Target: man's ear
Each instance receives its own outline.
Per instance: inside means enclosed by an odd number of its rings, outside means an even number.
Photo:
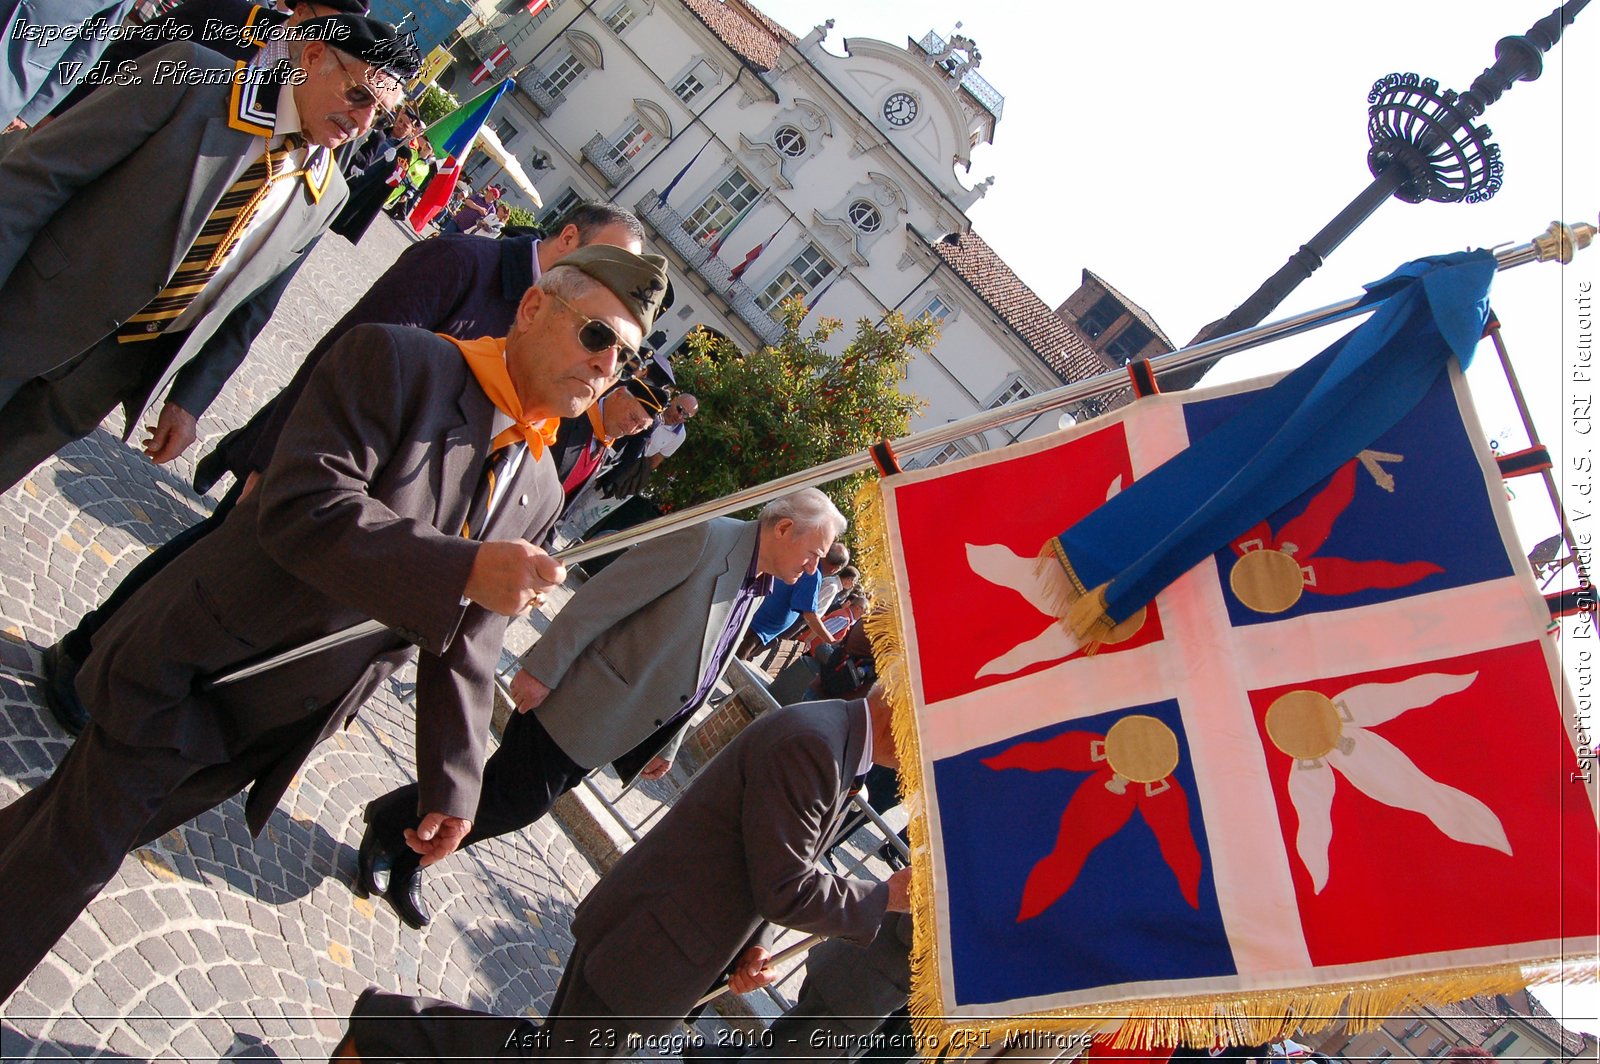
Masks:
[[[569,223],[558,234],[555,242],[560,245],[565,253],[575,250],[582,245],[581,233],[575,224]]]
[[[323,64],[329,46],[323,41],[319,39],[305,42],[302,47],[300,63],[301,68],[309,73]]]
[[[536,286],[531,286],[525,293],[518,305],[516,316],[517,322],[524,328],[530,327],[533,320],[544,303],[544,292]]]

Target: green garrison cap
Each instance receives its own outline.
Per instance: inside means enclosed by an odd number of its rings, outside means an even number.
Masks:
[[[556,266],[570,266],[580,270],[602,284],[618,297],[640,324],[642,333],[649,334],[653,329],[655,318],[670,302],[670,289],[665,258],[655,254],[638,255],[614,246],[603,244],[591,244],[579,248],[559,260]]]

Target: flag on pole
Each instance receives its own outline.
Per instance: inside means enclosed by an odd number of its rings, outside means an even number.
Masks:
[[[707,141],[672,179],[658,195],[658,206],[667,206],[668,198],[677,185],[684,177],[706,148],[716,139],[713,137]]]
[[[531,16],[536,16],[546,10],[550,5],[551,0],[531,0],[527,4],[525,9],[527,14]]]
[[[843,271],[838,271],[833,274],[822,287],[817,290],[806,304],[806,310],[808,314],[818,305],[825,294],[839,278],[843,275]]]
[[[424,136],[434,148],[435,157],[442,160],[438,171],[411,212],[410,221],[414,230],[420,233],[428,222],[447,204],[458,180],[461,165],[494,106],[503,95],[514,87],[514,80],[505,79],[443,117],[428,128]]]
[[[726,240],[751,212],[762,199],[758,196],[737,213],[730,223],[722,228],[709,246],[709,253],[713,256],[718,255]]]
[[[920,1034],[1097,1029],[1107,1016],[1129,1016],[1118,1045],[1261,1044],[1347,1016],[1362,1020],[1416,1003],[1507,991],[1558,969],[1577,979],[1594,973],[1600,938],[1595,763],[1545,624],[1549,616],[1522,551],[1460,367],[1482,325],[1490,265],[1454,257],[1401,271],[1373,289],[1386,302],[1360,327],[1283,379],[1150,397],[1052,436],[881,480],[861,521],[866,571],[895,607],[872,631],[896,709],[903,784],[924,813],[912,819],[916,928],[912,1009]],[[1113,585],[1149,555],[1190,549],[1190,521],[1273,458],[1284,459],[1192,541],[1204,551],[1185,565],[1160,557],[1151,592],[1091,656],[1060,620],[1061,556]],[[1235,456],[1207,473],[1193,457],[1227,445]],[[1206,486],[1190,493],[1163,475],[1173,467]],[[1119,526],[1131,541],[1112,543],[1109,519],[1140,512]]]
[[[507,45],[501,44],[473,74],[470,79],[472,85],[478,85],[488,78],[503,64],[509,61],[511,53]]]
[[[730,280],[739,281],[751,265],[757,260],[764,250],[779,234],[788,223],[789,219],[785,218],[778,228],[773,234],[750,250],[742,261],[730,271]]]

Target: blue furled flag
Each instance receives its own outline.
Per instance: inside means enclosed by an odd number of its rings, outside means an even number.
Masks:
[[[822,298],[832,286],[842,275],[842,271],[835,273],[823,286],[814,293],[806,305],[807,313],[815,309]]]
[[[667,206],[668,198],[678,184],[686,175],[690,169],[707,147],[712,143],[715,138],[711,138],[706,142],[664,188],[658,196],[658,206]]]
[[[1261,395],[1250,406],[1047,543],[1045,549],[1062,564],[1074,604],[1066,616],[1074,634],[1092,645],[1102,639],[1111,625],[1130,618],[1176,578],[1239,534],[1322,480],[1410,411],[1436,380],[1452,354],[1464,368],[1469,363],[1488,313],[1487,291],[1497,265],[1491,252],[1475,251],[1416,260],[1367,287],[1366,302],[1380,304],[1367,321]]]

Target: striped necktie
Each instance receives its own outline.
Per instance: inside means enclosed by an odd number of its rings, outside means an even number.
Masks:
[[[305,173],[305,167],[295,167],[292,153],[305,142],[298,134],[286,134],[278,154],[265,147],[261,157],[249,166],[221,198],[166,286],[138,313],[129,318],[116,333],[119,344],[156,338],[173,323],[205,288],[237,246],[275,181],[295,178]]]
[[[488,516],[497,483],[512,457],[527,449],[527,444],[520,439],[503,445],[497,449],[485,460],[484,469],[461,530],[462,538],[481,538]]]

